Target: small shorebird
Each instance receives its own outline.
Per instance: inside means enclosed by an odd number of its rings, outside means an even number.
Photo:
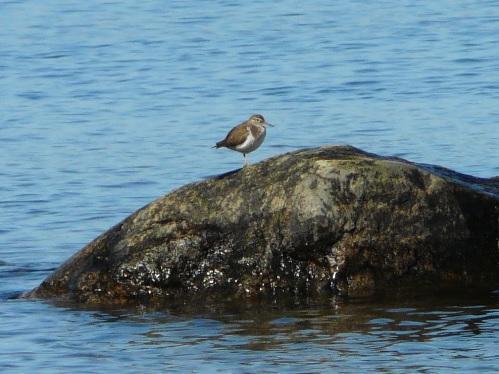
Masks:
[[[244,161],[244,166],[248,165],[246,154],[256,150],[264,141],[266,134],[266,126],[274,126],[266,122],[263,116],[259,114],[252,115],[248,120],[236,126],[227,134],[226,138],[216,143],[216,145],[212,148],[217,148],[224,147],[243,153]]]

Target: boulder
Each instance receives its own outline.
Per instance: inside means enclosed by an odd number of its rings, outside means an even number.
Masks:
[[[179,188],[142,208],[97,238],[72,257],[37,287],[24,296],[39,298],[67,297],[85,303],[123,302],[145,298],[163,300],[170,298],[219,295],[246,299],[269,295],[301,295],[308,296],[332,294],[363,295],[395,286],[430,287],[449,283],[498,285],[499,180],[468,176],[440,167],[413,163],[398,158],[377,156],[349,146],[323,146],[280,155],[251,166]]]

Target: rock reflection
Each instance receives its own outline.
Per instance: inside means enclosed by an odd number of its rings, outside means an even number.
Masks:
[[[59,307],[90,311],[96,320],[108,322],[132,323],[144,326],[145,330],[129,344],[144,344],[164,347],[209,344],[224,350],[238,349],[256,351],[288,349],[297,345],[325,346],[340,352],[344,344],[351,345],[353,341],[364,346],[386,348],[403,342],[420,343],[429,342],[435,339],[481,334],[488,329],[484,325],[487,320],[499,318],[498,296],[486,290],[472,291],[455,290],[456,293],[414,296],[401,293],[391,297],[383,296],[353,299],[335,297],[316,300],[301,300],[294,298],[240,302],[229,300],[178,300],[174,302],[141,304],[122,306],[69,304],[60,300],[54,302]]]

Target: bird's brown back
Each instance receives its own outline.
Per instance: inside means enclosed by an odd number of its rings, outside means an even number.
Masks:
[[[245,121],[232,129],[227,135],[220,145],[220,146],[231,147],[235,147],[243,143],[245,140],[249,130],[248,127],[249,126]]]

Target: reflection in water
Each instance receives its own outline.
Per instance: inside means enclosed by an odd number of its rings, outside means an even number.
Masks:
[[[341,369],[347,371],[356,371],[360,365],[371,368],[423,370],[429,368],[459,369],[464,359],[469,368],[497,369],[497,324],[499,320],[499,306],[496,294],[482,290],[458,290],[455,294],[450,293],[430,295],[364,298],[347,300],[336,297],[313,302],[293,299],[258,303],[222,302],[198,304],[179,302],[174,305],[139,305],[127,307],[103,307],[91,308],[87,306],[59,304],[56,312],[62,309],[63,326],[75,320],[85,321],[85,326],[76,327],[84,336],[70,338],[70,343],[98,336],[101,356],[105,357],[117,349],[127,351],[127,361],[138,362],[145,360],[155,368],[199,369],[210,362],[228,370],[244,365],[248,370],[269,369],[278,364],[290,369],[303,370],[316,370]]]

